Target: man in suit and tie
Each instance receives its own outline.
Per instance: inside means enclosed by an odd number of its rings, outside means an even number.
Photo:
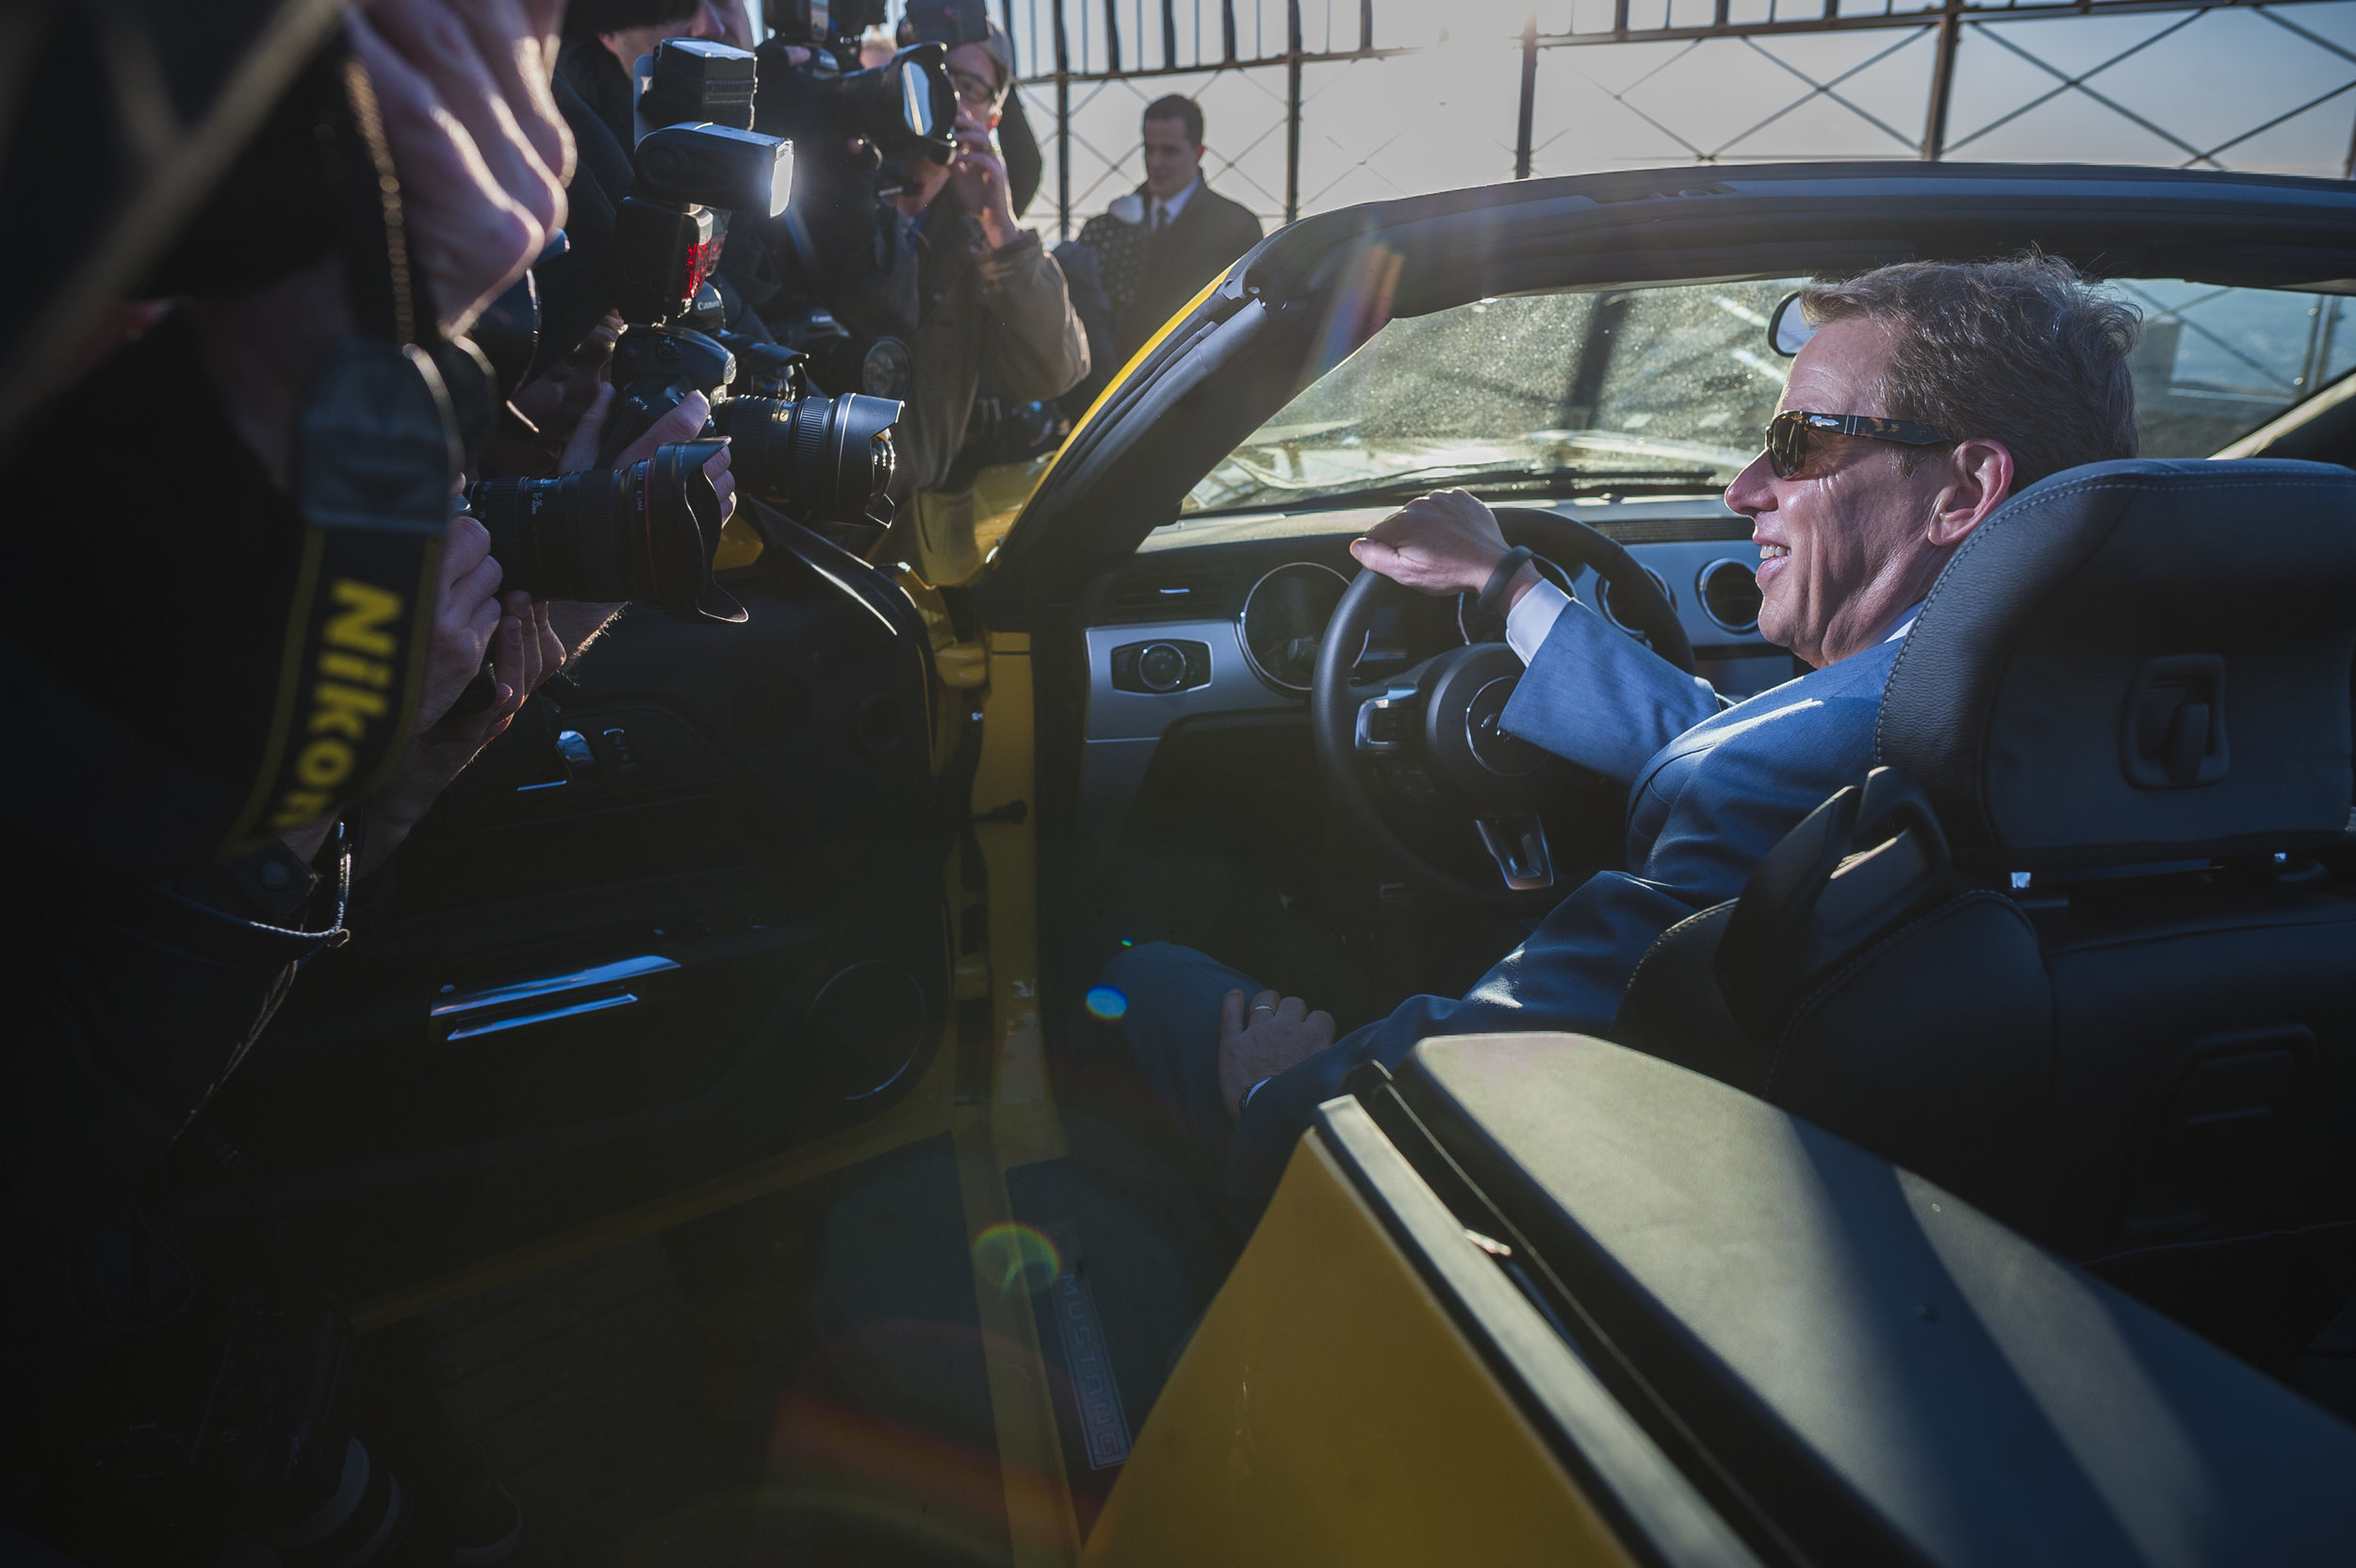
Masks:
[[[1195,951],[1159,942],[1121,952],[1103,978],[1128,999],[1121,1028],[1131,1067],[1242,1205],[1257,1210],[1315,1109],[1366,1058],[1394,1066],[1419,1039],[1437,1035],[1545,1029],[1607,1034],[1626,984],[1653,940],[1682,918],[1739,895],[1754,866],[1809,811],[1869,771],[1881,693],[1914,618],[1943,565],[1975,528],[2020,488],[2068,467],[2136,454],[2130,354],[2139,328],[2135,311],[2082,283],[2066,262],[2034,255],[1992,264],[1906,263],[1806,291],[1801,305],[1816,332],[1795,358],[1765,449],[1727,488],[1726,505],[1751,519],[1761,557],[1759,630],[1815,668],[1810,675],[1730,707],[1539,578],[1506,544],[1489,510],[1462,490],[1423,498],[1351,545],[1363,566],[1433,595],[1494,589],[1508,607],[1508,640],[1528,666],[1502,716],[1514,734],[1630,784],[1627,872],[1601,871],[1565,898],[1462,999],[1413,996],[1385,1018],[1334,1040],[1333,1019]]]
[[[1093,252],[1110,318],[1096,324],[1104,341],[1090,343],[1097,370],[1084,389],[1090,398],[1206,283],[1262,238],[1261,222],[1249,209],[1209,189],[1202,174],[1204,125],[1201,106],[1190,98],[1169,94],[1146,106],[1141,132],[1146,182],[1084,226],[1080,241]]]

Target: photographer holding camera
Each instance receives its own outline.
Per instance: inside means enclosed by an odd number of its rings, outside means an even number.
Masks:
[[[1015,76],[1012,46],[977,2],[910,8],[914,42],[857,77],[859,30],[845,7],[823,25],[809,0],[769,0],[772,40],[762,47],[758,128],[794,139],[796,191],[785,223],[794,277],[768,313],[778,338],[812,353],[814,378],[829,389],[905,399],[908,408],[895,434],[899,463],[888,494],[905,517],[907,498],[948,480],[973,415],[979,383],[987,376],[998,397],[1019,404],[1055,397],[1088,372],[1088,347],[1058,266],[1016,220],[1012,187],[993,135]],[[787,66],[787,42],[819,52],[809,70]],[[922,91],[904,74],[922,73]]]
[[[946,167],[916,155],[902,161],[903,192],[892,199],[908,247],[915,255],[920,308],[911,394],[899,442],[902,462],[894,499],[943,483],[964,438],[980,378],[986,374],[1000,397],[1019,403],[1055,398],[1088,375],[1088,343],[1059,268],[1034,232],[1016,226],[1006,166],[992,143],[992,133],[1015,75],[1012,49],[1004,33],[992,24],[984,40],[958,43],[948,55],[949,74],[957,93],[956,157]]]
[[[221,84],[205,131],[228,161],[96,170],[63,222],[12,233],[8,245],[42,245],[45,295],[9,324],[6,462],[14,514],[0,531],[0,661],[8,667],[18,765],[5,771],[7,1052],[0,1054],[0,1549],[39,1538],[95,1563],[149,1561],[301,1526],[331,1558],[361,1563],[435,1540],[481,1563],[513,1554],[521,1526],[486,1477],[401,1486],[360,1440],[335,1392],[350,1336],[290,1259],[263,1265],[275,1285],[184,1259],[172,1235],[160,1163],[266,1025],[304,963],[346,939],[352,891],[614,607],[536,602],[491,549],[495,527],[454,512],[452,497],[512,384],[466,336],[562,230],[575,150],[549,92],[561,0],[383,0],[346,13],[290,6],[253,21],[237,92]],[[34,54],[8,136],[156,111],[83,95],[90,34],[63,20],[23,41]],[[715,530],[730,500],[725,454],[694,446],[709,410],[689,397],[617,457],[626,471],[682,449]],[[133,22],[156,58],[220,57],[219,19],[161,9]],[[172,178],[210,189],[173,234],[115,223]],[[587,467],[611,391],[599,394],[560,466]],[[35,160],[16,159],[8,197],[21,210]],[[219,1384],[227,1364],[260,1367],[259,1383]],[[74,287],[84,276],[110,281],[120,303]]]

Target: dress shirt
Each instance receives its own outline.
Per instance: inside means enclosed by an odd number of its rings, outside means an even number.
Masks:
[[[1533,662],[1561,612],[1574,600],[1542,575],[1536,584],[1516,602],[1507,616],[1507,642],[1526,666]]]
[[[1179,192],[1166,200],[1148,196],[1148,220],[1149,231],[1166,227],[1175,222],[1193,194],[1203,184],[1200,172]]]

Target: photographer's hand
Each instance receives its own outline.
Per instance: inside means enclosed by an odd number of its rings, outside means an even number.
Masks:
[[[371,76],[404,198],[403,216],[446,331],[460,332],[531,264],[566,216],[561,179],[572,169],[572,143],[549,92],[559,0],[494,0],[462,10],[442,0],[381,0],[373,12],[393,36],[389,40],[353,11],[347,19],[353,52]],[[210,377],[222,393],[222,409],[279,484],[288,483],[287,433],[322,354],[352,328],[341,258],[335,256],[241,295],[197,301],[192,314]]]
[[[487,556],[488,536],[471,517],[454,522],[453,555],[462,533],[466,543],[460,563],[472,559],[476,564],[462,575],[451,572],[446,553],[444,598],[429,657],[428,699],[436,694],[436,676],[451,678],[461,660],[472,654],[466,679],[470,682],[487,649],[496,683],[494,702],[473,714],[442,711],[437,721],[421,729],[384,785],[372,797],[361,874],[372,870],[398,845],[453,780],[511,723],[532,693],[563,665],[564,650],[554,630],[548,607],[518,590],[498,595],[497,563]],[[476,635],[487,620],[490,630]]]
[[[501,577],[500,565],[490,557],[490,535],[483,524],[468,514],[453,517],[447,530],[438,584],[439,594],[427,651],[417,725],[420,732],[438,725],[478,673],[501,622],[501,609],[498,594]]]
[[[466,8],[444,0],[376,0],[366,20],[354,11],[346,18],[352,49],[372,81],[404,199],[404,218],[446,333],[462,334],[486,304],[520,276],[566,220],[564,185],[572,167],[574,146],[548,86],[552,39],[544,16],[530,13],[515,0],[487,0]]]
[[[955,127],[959,149],[949,172],[969,209],[973,211],[983,228],[986,243],[994,251],[1015,242],[1021,236],[1011,206],[1009,180],[1004,161],[990,146],[989,127],[973,107],[961,101]]]
[[[710,404],[701,393],[692,392],[617,456],[613,466],[625,468],[651,458],[660,446],[696,440],[711,416]],[[611,386],[601,389],[559,461],[558,472],[566,473],[595,466],[596,434],[602,426],[613,394]],[[712,480],[720,501],[723,518],[733,514],[734,489],[729,452],[726,449],[704,464],[705,474]]]
[[[554,601],[547,606],[554,634],[563,648],[560,665],[572,663],[622,610],[623,605]],[[708,401],[699,394],[692,393],[616,458],[614,466],[625,467],[652,457],[658,446],[695,439],[711,415]],[[615,392],[610,384],[601,386],[576,426],[556,466],[560,474],[596,468],[598,437]],[[733,513],[734,495],[728,452],[724,450],[704,465],[720,498],[724,517]]]
[[[368,799],[369,824],[361,873],[372,869],[400,842],[445,787],[509,721],[519,705],[520,623],[502,610],[499,564],[489,555],[490,534],[476,518],[461,514],[449,525],[437,584],[438,596],[425,659],[424,681],[413,741],[386,782]],[[497,701],[480,712],[460,716],[450,711],[482,667],[487,653],[499,678]]]

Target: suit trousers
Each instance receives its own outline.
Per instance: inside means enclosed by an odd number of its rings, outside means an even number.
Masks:
[[[1219,1089],[1217,1055],[1221,1001],[1227,991],[1240,989],[1249,998],[1267,988],[1251,976],[1192,948],[1167,942],[1153,942],[1121,950],[1104,969],[1098,985],[1120,992],[1126,1004],[1116,1024],[1131,1069],[1203,1164],[1204,1177],[1216,1184],[1235,1120]]]

